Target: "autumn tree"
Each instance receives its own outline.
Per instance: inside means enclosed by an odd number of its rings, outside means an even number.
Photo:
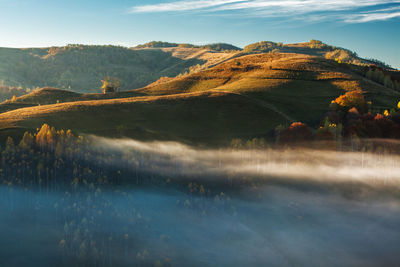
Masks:
[[[299,122],[295,122],[288,126],[290,127],[282,132],[281,133],[280,138],[280,142],[284,143],[297,142],[302,142],[307,141],[312,139],[312,133],[308,126],[306,124]]]
[[[350,91],[345,93],[345,94],[340,96],[331,102],[331,107],[332,109],[341,110],[347,111],[354,107],[355,108],[360,112],[365,112],[367,108],[367,104],[363,95],[361,91]]]
[[[108,76],[101,81],[102,83],[101,89],[102,89],[104,94],[109,93],[117,92],[121,86],[121,80],[115,77],[110,77]]]
[[[24,149],[30,149],[34,142],[34,138],[31,133],[27,132],[25,132],[25,133],[19,144],[20,147]]]
[[[54,127],[51,127],[47,124],[43,124],[36,136],[36,144],[37,144],[42,148],[48,145],[52,147],[53,147],[55,143],[56,133]]]
[[[12,137],[8,137],[6,141],[5,153],[6,152],[12,152],[10,153],[14,152],[15,147],[14,143],[14,139],[13,141]]]

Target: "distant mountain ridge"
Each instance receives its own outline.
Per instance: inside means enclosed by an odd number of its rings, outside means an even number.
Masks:
[[[194,48],[207,49],[220,52],[225,51],[242,51],[242,49],[236,46],[230,44],[224,43],[216,43],[204,45],[197,45],[182,43],[181,44],[177,43],[173,43],[158,41],[153,41],[140,45],[136,46],[135,48],[170,48],[174,47],[189,48]]]

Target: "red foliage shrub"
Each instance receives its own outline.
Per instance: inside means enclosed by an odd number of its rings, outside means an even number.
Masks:
[[[374,115],[370,113],[366,113],[359,117],[359,119],[349,119],[346,121],[345,132],[346,136],[356,135],[360,137],[373,138],[400,138],[400,125],[395,122],[388,117],[384,116],[381,114]]]
[[[306,124],[299,122],[295,122],[291,124],[289,128],[285,130],[281,133],[280,140],[283,143],[287,143],[302,142],[307,141],[312,139],[312,133]]]

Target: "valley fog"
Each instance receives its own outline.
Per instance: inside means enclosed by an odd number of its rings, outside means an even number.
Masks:
[[[140,152],[140,157],[152,162],[151,167],[146,170],[170,175],[191,176],[208,176],[218,175],[236,177],[256,176],[260,180],[267,182],[270,179],[278,178],[308,182],[331,183],[355,183],[369,187],[390,188],[398,188],[400,184],[400,156],[392,153],[385,153],[384,148],[379,152],[359,152],[324,150],[297,147],[291,148],[226,149],[213,150],[203,149],[197,149],[183,144],[172,142],[141,142],[127,139],[120,140],[92,137],[98,147],[107,151],[120,153],[122,158],[132,151]],[[109,162],[109,164],[130,167],[124,160]]]
[[[108,165],[123,169],[125,180],[117,185],[66,185],[56,191],[39,187],[32,189],[3,184],[0,189],[0,253],[3,266],[69,266],[73,265],[112,266],[347,266],[396,266],[400,260],[398,249],[400,242],[400,199],[398,195],[400,173],[398,163],[398,156],[380,153],[323,151],[310,149],[198,150],[182,144],[161,142],[145,143],[132,140],[119,140],[91,137],[97,146],[93,149],[118,156],[103,162],[99,168],[104,168]],[[159,174],[163,183],[147,182],[146,186],[138,186],[136,182],[141,175],[153,177]]]

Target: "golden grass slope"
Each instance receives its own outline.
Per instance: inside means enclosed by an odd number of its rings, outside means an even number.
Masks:
[[[250,138],[256,136],[263,136],[276,125],[286,121],[280,114],[260,104],[238,94],[222,92],[214,92],[210,91],[175,95],[139,97],[90,101],[81,101],[24,108],[0,114],[0,128],[20,135],[23,131],[36,128],[44,123],[47,123],[58,128],[71,129],[80,133],[95,134],[109,136],[121,135],[143,140],[173,140],[188,143],[218,143],[229,142],[233,138]]]
[[[38,128],[45,122],[58,128],[71,129],[79,133],[94,134],[106,136],[124,136],[144,140],[171,140],[196,144],[227,144],[234,138],[249,139],[255,137],[266,137],[278,124],[287,124],[293,121],[301,121],[313,125],[318,124],[327,111],[332,100],[350,90],[362,90],[376,108],[393,108],[400,97],[400,93],[381,86],[361,76],[357,67],[310,55],[281,53],[269,53],[243,56],[226,61],[212,68],[178,78],[168,79],[150,85],[141,89],[111,94],[78,94],[51,88],[46,88],[17,99],[14,103],[2,103],[0,109],[14,107],[18,109],[0,114],[0,130],[5,134],[21,134],[26,130]]]
[[[316,56],[301,54],[279,53],[269,53],[243,56],[218,65],[213,68],[182,77],[153,84],[135,91],[150,95],[160,95],[199,92],[205,92],[209,90],[236,93],[264,103],[278,110],[288,118],[309,123],[318,122],[328,109],[330,102],[346,91],[355,90],[363,90],[368,100],[372,101],[375,107],[380,108],[393,107],[400,94],[364,78],[360,73],[359,67],[346,64],[342,64]]]

